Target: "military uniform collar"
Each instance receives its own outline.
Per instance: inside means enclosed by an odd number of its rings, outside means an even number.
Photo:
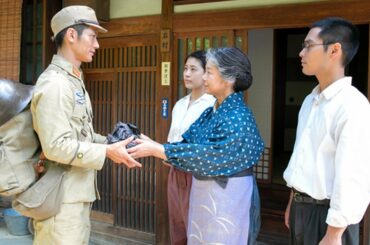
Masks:
[[[51,63],[59,67],[64,70],[69,74],[81,80],[82,80],[82,71],[71,63],[59,55],[54,55]]]

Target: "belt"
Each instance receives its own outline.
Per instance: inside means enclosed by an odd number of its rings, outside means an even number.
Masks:
[[[330,199],[326,199],[320,200],[315,199],[304,193],[298,191],[293,188],[293,198],[296,203],[305,203],[310,204],[323,205],[327,205],[327,207],[330,203]]]
[[[249,168],[244,170],[240,172],[230,176],[214,176],[216,177],[204,176],[194,175],[194,178],[198,180],[213,180],[220,186],[225,189],[227,185],[229,178],[238,177],[250,176],[253,175],[253,168],[251,167]]]

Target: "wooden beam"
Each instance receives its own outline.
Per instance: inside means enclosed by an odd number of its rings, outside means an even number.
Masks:
[[[180,5],[191,4],[208,3],[213,2],[226,1],[230,1],[228,0],[174,0],[174,5]]]
[[[101,23],[102,26],[108,30],[108,32],[99,34],[99,38],[113,37],[117,37],[137,35],[158,34],[160,31],[160,25],[161,15],[154,15],[150,16],[136,17],[126,18],[114,19],[110,21],[105,23]]]
[[[340,16],[348,19],[356,23],[367,23],[370,19],[370,2],[366,0],[357,1],[341,0],[299,4],[292,4],[275,6],[250,8],[239,10],[216,11],[175,14],[173,20],[173,27],[174,32],[221,30],[232,29],[245,29],[268,28],[281,28],[304,27],[309,25],[316,20],[330,16]]]

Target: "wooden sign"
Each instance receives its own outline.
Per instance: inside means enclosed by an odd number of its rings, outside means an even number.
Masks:
[[[170,50],[170,30],[168,29],[163,29],[165,30],[161,30],[160,45],[160,51],[163,52],[169,52]]]
[[[170,84],[170,71],[171,67],[170,66],[170,62],[162,62],[161,71],[161,85],[165,86],[169,86]]]

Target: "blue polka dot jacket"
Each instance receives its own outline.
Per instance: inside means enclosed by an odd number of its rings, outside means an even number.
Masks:
[[[264,144],[251,111],[244,102],[244,97],[242,92],[230,94],[216,110],[212,107],[205,110],[201,115],[182,136],[184,141],[168,144],[164,144],[165,152],[168,163],[181,170],[192,173],[198,176],[207,176],[211,177],[224,176],[231,176],[251,167],[258,162],[264,149]]]

